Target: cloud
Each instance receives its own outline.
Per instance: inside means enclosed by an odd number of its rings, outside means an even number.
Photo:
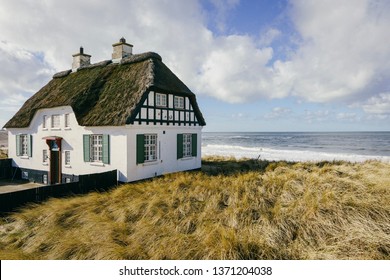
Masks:
[[[292,16],[296,29],[301,36],[301,40],[296,51],[292,56],[288,64],[282,62],[279,66],[291,75],[295,75],[292,85],[292,94],[314,102],[330,102],[340,100],[361,100],[362,96],[375,95],[382,91],[385,84],[381,81],[390,79],[390,49],[387,43],[390,39],[390,35],[388,31],[390,6],[387,1],[351,0],[339,1],[335,0],[327,1],[315,1],[309,2],[301,0],[294,0],[292,4]]]
[[[328,121],[332,116],[332,115],[329,110],[321,110],[315,111],[305,110],[304,114],[302,117],[306,122],[310,123],[317,122],[321,122]]]
[[[271,112],[267,114],[264,115],[264,118],[269,119],[278,119],[291,115],[292,112],[290,108],[282,107],[274,107]]]
[[[387,93],[381,93],[377,96],[372,97],[362,106],[365,112],[372,114],[380,114],[384,115],[385,114],[389,114],[390,116],[390,92],[385,92]]]
[[[359,119],[356,113],[345,112],[341,112],[336,115],[337,120],[345,121],[349,121],[351,122],[359,120]]]
[[[217,12],[211,16],[214,20],[217,28],[219,32],[225,32],[227,28],[226,23],[227,18],[230,11],[236,7],[239,4],[240,0],[209,0],[214,7],[216,11]]]
[[[2,66],[0,70],[0,107],[10,103],[16,108],[48,81],[53,72],[70,69],[73,55],[82,44],[86,53],[92,55],[91,62],[97,62],[111,57],[111,45],[123,36],[134,45],[134,52],[155,51],[162,55],[164,62],[197,94],[211,96],[229,103],[250,102],[262,99],[282,98],[293,95],[304,101],[328,103],[339,102],[364,104],[363,109],[368,113],[388,111],[387,93],[390,76],[390,52],[389,48],[390,5],[388,1],[350,0],[338,1],[334,0],[316,1],[291,0],[288,14],[295,29],[290,42],[286,41],[286,29],[271,26],[264,34],[214,34],[207,26],[207,20],[201,2],[195,0],[183,1],[154,1],[150,0],[136,1],[113,0],[109,2],[88,0],[84,1],[23,1],[3,0],[0,9],[0,62]],[[236,0],[226,1],[213,0],[221,30],[226,28],[228,13],[240,3]],[[275,53],[288,49],[287,53]],[[6,121],[0,119],[2,125]]]

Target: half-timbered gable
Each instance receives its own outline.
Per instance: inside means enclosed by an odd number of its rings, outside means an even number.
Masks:
[[[185,126],[202,126],[202,124],[199,120],[201,118],[194,109],[194,107],[189,97],[177,94],[164,93],[153,91],[146,93],[142,104],[139,108],[133,123],[152,125],[162,125]]]

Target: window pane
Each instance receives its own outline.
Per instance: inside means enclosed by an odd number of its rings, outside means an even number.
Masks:
[[[157,160],[157,135],[155,134],[145,134],[144,149],[145,162],[146,161],[153,161]]]
[[[45,114],[43,117],[43,128],[46,128],[47,126],[47,117]]]
[[[43,156],[42,162],[44,162],[44,163],[48,161],[47,150],[43,150],[42,156]]]
[[[20,147],[21,155],[24,156],[28,156],[28,135],[24,134],[20,135]]]
[[[59,128],[60,126],[60,115],[52,115],[52,120],[51,127],[54,128]]]
[[[183,157],[188,157],[192,155],[192,135],[190,134],[183,134]]]
[[[65,127],[69,127],[69,114],[65,114]]]
[[[65,165],[70,165],[70,151],[65,151]]]
[[[92,153],[92,160],[95,162],[102,162],[102,135],[92,135],[91,147]]]

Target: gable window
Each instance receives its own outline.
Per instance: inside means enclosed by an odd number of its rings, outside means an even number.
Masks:
[[[70,122],[69,124],[70,120],[69,114],[65,114],[65,128],[69,128],[70,126]]]
[[[177,159],[179,159],[187,157],[196,157],[197,155],[197,134],[177,134]]]
[[[83,135],[83,139],[84,161],[87,162],[92,162],[108,164],[110,163],[110,146],[109,135],[105,134],[93,134],[91,135]],[[70,162],[70,152],[69,154],[69,164]],[[66,158],[66,152],[65,155]]]
[[[174,107],[178,109],[184,109],[184,97],[176,96],[174,98]]]
[[[70,164],[70,151],[66,151],[64,152],[65,156],[65,166],[69,166]]]
[[[166,107],[167,105],[167,96],[166,94],[156,93],[156,106],[162,107]]]
[[[60,128],[60,115],[56,114],[57,115],[52,115],[51,122],[51,128]]]
[[[138,134],[137,137],[137,144],[136,142],[137,148],[137,164],[147,162],[152,162],[157,160],[157,134]]]
[[[43,115],[43,124],[42,125],[43,129],[46,129],[47,127],[47,115]]]
[[[24,134],[19,134],[21,135],[16,135],[16,152],[17,156],[32,157],[32,135]]]

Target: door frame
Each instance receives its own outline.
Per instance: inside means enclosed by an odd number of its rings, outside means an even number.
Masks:
[[[60,137],[52,136],[50,137],[43,137],[46,141],[46,143],[49,147],[50,155],[49,162],[49,170],[48,174],[49,184],[57,184],[61,183],[62,179],[62,155],[61,142],[62,138]],[[54,159],[55,158],[53,155],[54,153],[58,153],[58,158],[55,162]],[[56,172],[59,176],[55,176]],[[54,175],[56,178],[52,177]]]

